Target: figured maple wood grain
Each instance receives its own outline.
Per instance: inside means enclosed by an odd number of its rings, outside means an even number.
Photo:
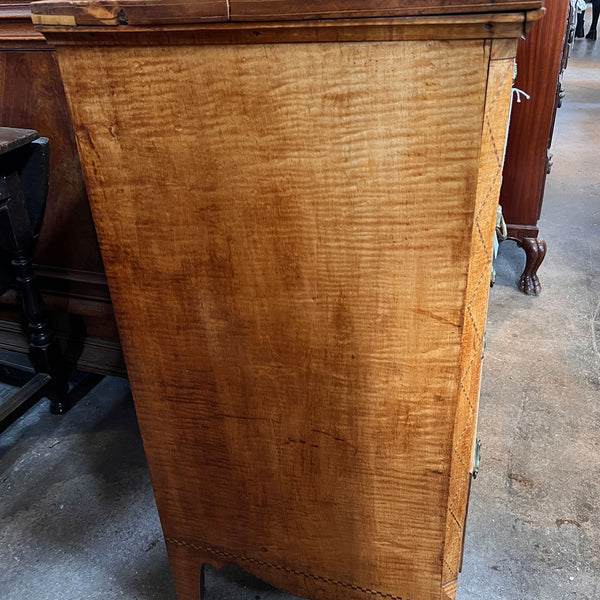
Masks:
[[[500,84],[490,60],[510,58],[510,45],[502,40],[497,50],[481,30],[455,16],[451,30],[481,39],[445,41],[433,38],[443,31],[440,17],[427,32],[424,18],[316,25],[315,43],[293,43],[307,40],[307,24],[278,25],[278,39],[237,45],[250,30],[230,23],[183,28],[42,28],[56,42],[179,599],[197,600],[202,562],[236,563],[274,585],[313,600],[438,600],[454,592],[446,568],[454,561],[463,530],[448,531],[449,509],[460,501],[469,479],[455,466],[471,444],[476,405],[472,407],[468,435],[456,437],[468,403],[463,388],[474,393],[465,365],[480,342],[470,319],[485,314],[485,298],[474,283],[490,260],[475,235],[476,226],[488,231],[487,215],[498,194],[492,181],[490,124],[496,138],[503,112],[490,110],[495,101],[507,107],[511,85]],[[516,39],[528,17],[499,15],[497,22],[510,23],[503,35]],[[347,34],[356,43],[318,41],[323,31]],[[217,45],[210,32],[232,36]],[[394,41],[416,35],[421,41]]]
[[[453,441],[453,452],[448,507],[443,579],[447,596],[453,599],[456,593],[455,583],[460,570],[470,474],[472,468],[481,372],[483,341],[485,329],[494,233],[499,192],[502,179],[503,153],[506,137],[517,40],[513,40],[511,46],[502,42],[499,49],[491,49],[492,60],[490,62],[482,131],[480,168],[475,206],[464,315],[459,393]]]
[[[218,560],[226,552],[261,577],[311,598],[349,598],[348,589],[329,580],[381,591],[397,597],[432,598],[439,596],[463,309],[476,187],[487,56],[480,43],[433,42],[180,48],[60,49],[63,75],[70,96],[94,212],[166,537],[203,547]],[[321,575],[327,582],[279,571],[260,562]]]
[[[457,591],[457,581],[456,580],[444,585],[441,600],[455,600],[456,595]]]

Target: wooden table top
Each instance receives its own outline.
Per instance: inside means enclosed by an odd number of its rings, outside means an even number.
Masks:
[[[25,145],[38,138],[39,134],[34,130],[0,127],[0,155],[8,152]]]

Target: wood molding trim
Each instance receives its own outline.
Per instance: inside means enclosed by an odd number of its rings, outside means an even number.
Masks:
[[[93,2],[86,0],[67,1],[63,0],[44,0],[32,4],[35,24],[70,26],[101,25],[107,26],[140,25],[164,25],[174,23],[290,21],[306,20],[387,17],[499,12],[521,12],[540,9],[543,3],[539,0],[509,0],[505,1],[481,0],[447,0],[441,4],[438,0],[420,0],[416,2],[408,0],[346,0],[342,3],[335,0],[248,0],[100,0]]]
[[[19,18],[24,19],[30,19],[31,15],[31,11],[28,2],[14,2],[12,3],[0,3],[0,22],[6,19],[15,19]]]
[[[507,232],[508,238],[511,238],[521,240],[528,237],[537,238],[539,234],[539,228],[536,226],[525,225],[515,224],[507,224]]]
[[[133,46],[172,45],[244,44],[387,41],[498,39],[512,39],[525,33],[531,23],[542,16],[543,10],[530,13],[489,14],[441,16],[403,17],[381,19],[341,20],[301,22],[223,23],[188,25],[176,25],[160,27],[126,26],[116,28],[97,26],[84,26],[70,27],[42,24],[37,27],[53,45]]]
[[[231,22],[244,21],[290,20],[356,18],[432,15],[447,15],[467,13],[509,12],[533,10],[540,8],[543,3],[532,1],[503,1],[497,2],[486,0],[447,0],[441,4],[438,0],[371,0],[366,2],[362,0],[346,0],[342,3],[334,0],[304,0],[300,3],[296,0],[229,0],[230,20]]]
[[[0,3],[0,49],[8,49],[17,48],[21,50],[33,48],[37,50],[50,50],[42,34],[35,30],[31,18],[31,11],[28,3],[14,2],[16,3]]]

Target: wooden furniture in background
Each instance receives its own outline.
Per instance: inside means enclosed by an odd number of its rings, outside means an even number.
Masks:
[[[179,599],[200,598],[200,565],[235,563],[276,586],[314,600],[455,598],[473,456],[482,346],[497,205],[517,39],[540,14],[538,2],[422,1],[418,12],[409,1],[316,2],[268,1],[123,2],[44,2],[32,4],[35,22],[55,46],[74,120],[85,175]]]
[[[121,376],[126,374],[108,290],[80,167],[72,125],[54,51],[33,27],[28,3],[21,0],[0,0],[0,126],[33,129],[49,139],[52,147],[47,211],[35,256],[38,284],[50,313],[51,320],[71,366],[87,371]],[[13,291],[0,295],[0,348],[27,353],[29,347],[28,336],[23,327],[20,300]]]
[[[530,95],[530,99],[513,104],[508,137],[500,201],[507,226],[508,238],[516,241],[526,254],[526,265],[519,282],[519,287],[525,294],[539,294],[541,287],[537,273],[546,253],[546,243],[539,235],[538,221],[541,214],[546,177],[551,168],[551,156],[550,149],[556,113],[563,95],[560,76],[566,65],[569,37],[569,0],[545,0],[546,17],[534,25],[526,39],[519,42],[516,61],[518,72],[514,86]]]
[[[37,400],[43,393],[50,398],[50,410],[55,414],[64,414],[68,409],[68,371],[58,343],[48,322],[46,306],[36,286],[36,276],[32,265],[33,255],[44,214],[48,189],[49,161],[48,139],[39,137],[37,131],[0,127],[0,259],[7,275],[1,282],[1,291],[8,287],[18,288],[22,300],[23,312],[27,322],[27,332],[29,339],[29,356],[37,374],[24,387],[3,403],[0,409],[0,424],[34,396]]]

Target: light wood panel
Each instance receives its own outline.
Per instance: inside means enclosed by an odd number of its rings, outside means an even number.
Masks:
[[[501,184],[505,142],[509,112],[517,39],[510,44],[500,44],[499,48],[492,48],[486,96],[481,145],[481,156],[473,225],[462,335],[459,393],[453,439],[451,478],[449,492],[443,581],[449,584],[445,587],[448,597],[455,598],[456,586],[449,585],[457,579],[461,567],[466,519],[470,473],[472,469],[476,428],[484,337],[493,249],[493,239],[496,220],[497,201]]]
[[[70,94],[93,207],[164,528],[170,547],[196,548],[199,560],[235,560],[260,576],[310,598],[347,598],[354,585],[399,597],[434,598],[440,589],[454,413],[456,407],[463,301],[466,288],[487,65],[480,43],[433,42],[353,45],[333,44],[203,48],[61,49],[63,75]]]
[[[485,16],[381,19],[312,23],[232,24],[156,27],[42,27],[57,47],[132,385],[139,420],[180,600],[198,600],[201,564],[234,562],[274,585],[313,600],[446,600],[455,594],[472,451],[493,229],[516,39],[535,15],[499,13],[486,29]]]

